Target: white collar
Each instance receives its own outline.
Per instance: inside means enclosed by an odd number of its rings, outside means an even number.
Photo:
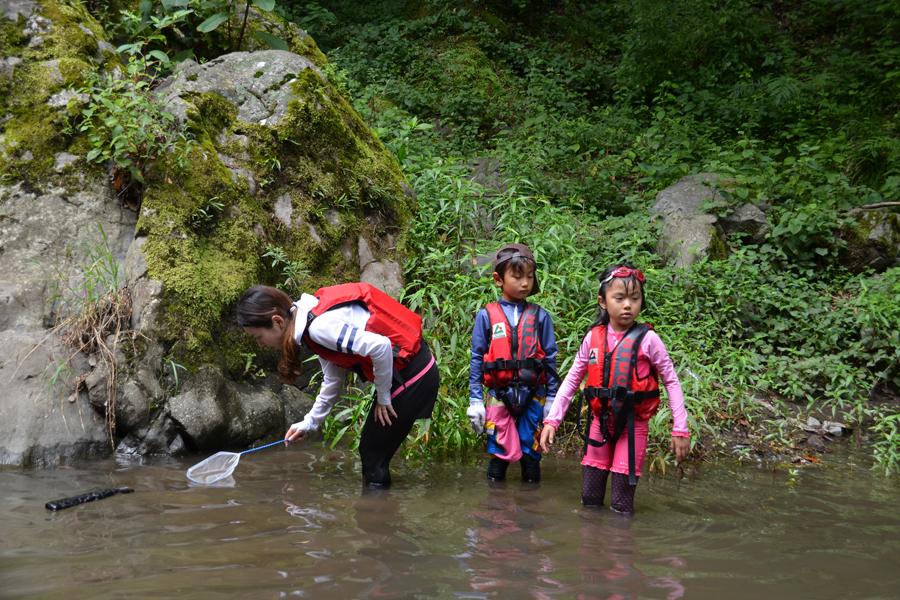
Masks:
[[[319,301],[316,297],[304,293],[299,300],[294,303],[294,331],[295,341],[300,344],[307,325],[308,312],[317,305]]]

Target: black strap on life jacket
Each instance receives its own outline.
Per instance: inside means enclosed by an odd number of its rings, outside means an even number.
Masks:
[[[526,413],[528,408],[536,393],[539,384],[530,385],[524,402],[518,404],[522,383],[519,378],[520,370],[530,370],[535,372],[535,382],[539,379],[540,373],[545,372],[556,378],[557,382],[561,382],[559,375],[546,359],[525,358],[521,359],[513,358],[511,359],[500,359],[483,363],[482,368],[483,372],[490,371],[511,370],[513,374],[513,380],[503,389],[492,386],[496,397],[502,401],[509,413],[517,423],[522,415]],[[505,312],[500,308],[510,332],[510,353],[512,357],[517,357],[519,353],[519,339],[518,330],[519,324],[525,323],[525,317],[530,314],[534,315],[533,323],[536,329],[539,312],[538,306],[527,302],[517,326],[511,326]],[[514,398],[517,404],[513,404],[509,397],[510,392],[514,392]],[[536,330],[533,336],[538,337]],[[492,377],[492,381],[496,381],[496,377]]]
[[[599,441],[589,437],[593,414],[592,410],[582,437],[585,442],[584,453],[587,453],[587,446],[600,447],[607,443],[616,444],[620,436],[627,428],[628,440],[629,484],[637,485],[634,428],[635,406],[645,400],[659,398],[659,391],[634,392],[629,390],[627,385],[617,385],[609,386],[610,382],[624,379],[630,385],[636,365],[639,347],[644,336],[650,329],[647,325],[635,323],[619,343],[619,348],[628,338],[632,343],[633,351],[629,357],[620,352],[615,354],[617,359],[614,365],[612,359],[615,350],[605,353],[603,380],[605,387],[599,388],[586,388],[579,398],[578,414],[580,415],[581,397],[601,399],[601,424],[600,428],[603,439]],[[615,429],[610,432],[609,421],[610,415],[615,416]]]

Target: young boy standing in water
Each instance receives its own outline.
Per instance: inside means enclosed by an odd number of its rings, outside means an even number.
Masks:
[[[476,433],[488,432],[488,451],[491,455],[487,476],[490,481],[503,481],[510,462],[520,461],[523,481],[536,482],[540,480],[540,442],[541,423],[549,412],[559,384],[559,377],[555,370],[557,350],[552,321],[547,312],[525,299],[539,291],[535,260],[529,248],[521,244],[509,244],[499,250],[494,260],[493,281],[501,290],[502,297],[499,302],[489,304],[477,314],[474,325],[470,369],[470,404],[467,415]],[[488,395],[484,394],[483,386],[488,387]]]

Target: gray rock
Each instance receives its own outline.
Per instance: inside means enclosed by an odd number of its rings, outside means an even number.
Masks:
[[[714,173],[703,173],[683,177],[675,184],[659,192],[654,205],[650,210],[651,214],[656,214],[664,217],[671,214],[679,212],[694,215],[698,214],[699,208],[704,201],[713,199],[724,200],[714,189],[703,184],[718,180],[718,175]]]
[[[77,249],[100,239],[99,223],[107,236],[111,250],[119,264],[124,263],[124,251],[133,239],[136,214],[124,211],[114,193],[99,181],[85,181],[76,191],[59,188],[44,190],[21,183],[11,186],[0,185],[0,196],[5,198],[4,219],[0,220],[0,240],[3,250],[0,254],[0,298],[7,296],[8,300],[0,314],[0,331],[12,328],[22,331],[42,329],[46,301],[52,293],[48,285],[54,274],[69,276],[76,272],[85,258]]]
[[[72,99],[76,99],[80,102],[84,103],[88,101],[88,97],[87,94],[76,94],[74,90],[70,89],[65,89],[51,96],[47,103],[50,106],[57,108],[66,108]]]
[[[167,402],[169,415],[181,426],[193,445],[202,451],[208,451],[225,447],[245,446],[254,441],[269,438],[281,437],[284,433],[285,408],[282,399],[268,388],[227,381],[217,367],[209,365],[202,367],[185,382],[180,393]]]
[[[54,168],[57,172],[61,172],[78,160],[79,156],[74,155],[64,152],[55,154],[55,159]]]
[[[811,434],[807,439],[807,444],[811,450],[822,451],[826,448],[825,442],[820,435],[816,434]]]
[[[718,221],[726,235],[738,233],[745,234],[744,241],[757,245],[763,244],[769,231],[768,223],[764,211],[752,204],[744,204],[736,209],[733,213]]]
[[[104,53],[108,52],[116,54],[116,49],[113,45],[106,41],[102,40],[98,40],[97,43],[98,48],[97,51],[97,55],[96,55],[99,60],[102,60]]]
[[[398,263],[388,260],[381,260],[383,261],[370,263],[362,272],[360,277],[360,281],[373,285],[392,297],[398,298],[403,290],[404,284],[402,271]]]
[[[14,76],[15,68],[23,63],[22,59],[15,57],[8,57],[0,60],[0,78],[5,79],[12,80]]]
[[[290,85],[303,70],[312,69],[325,81],[324,77],[317,67],[309,60],[293,53],[276,50],[265,50],[250,53],[244,52],[231,53],[201,65],[189,60],[182,63],[176,73],[161,84],[157,90],[164,95],[164,103],[172,114],[182,123],[187,119],[188,103],[181,97],[188,94],[214,92],[238,108],[238,119],[245,122],[274,126],[286,115],[289,102],[305,100],[294,95]]]
[[[343,259],[348,263],[352,263],[356,255],[354,251],[357,244],[354,244],[354,240],[351,238],[347,238],[341,246],[341,254]]]
[[[315,400],[311,397],[305,394],[296,387],[291,385],[284,385],[279,395],[283,403],[284,411],[284,419],[282,428],[285,432],[293,424],[301,421],[307,413],[311,410]],[[321,438],[321,430],[314,432],[310,432],[310,438]]]
[[[869,267],[879,273],[891,267],[897,261],[900,248],[900,216],[885,208],[870,210],[852,209],[848,214],[856,219],[857,225],[851,228],[846,228],[840,233],[847,244],[846,255],[843,259],[844,264],[854,273],[860,273]]]
[[[307,224],[310,236],[316,243],[321,246],[323,242],[322,238],[318,233],[315,227],[310,223],[305,223]],[[298,222],[302,222],[300,219]]]
[[[59,386],[47,386],[57,366],[49,362],[48,355],[63,357],[68,355],[55,338],[48,338],[44,332],[37,332],[33,335],[9,330],[0,332],[0,379],[4,384],[4,398],[0,405],[0,465],[12,465],[30,467],[45,467],[63,464],[67,461],[97,458],[107,455],[112,450],[103,419],[91,406],[84,394],[75,396],[72,402],[67,401],[71,391]]]
[[[225,379],[215,367],[207,366],[199,369],[184,386],[182,391],[167,402],[167,411],[200,450],[212,449],[224,444],[224,436],[227,430],[227,414],[219,402],[219,397],[224,397]]]
[[[650,212],[663,220],[663,226],[657,252],[669,263],[680,267],[687,267],[707,256],[717,259],[725,258],[727,251],[723,231],[716,216],[697,213],[702,202],[718,196],[715,190],[702,184],[719,178],[716,174],[706,173],[684,177],[675,184],[661,191],[657,196],[656,204],[652,207]]]
[[[116,453],[121,454],[142,456],[156,454],[165,454],[175,456],[181,456],[187,453],[183,439],[179,433],[173,420],[165,413],[159,412],[149,426],[129,434],[124,437],[116,448]]]
[[[292,220],[293,206],[289,194],[286,193],[276,199],[274,210],[275,215],[283,224],[289,228],[292,226]]]
[[[725,258],[727,247],[724,242],[724,233],[718,225],[716,216],[710,215],[687,215],[680,212],[669,214],[665,219],[658,247],[659,254],[665,259],[666,263],[678,267],[688,267],[708,256],[717,259]]]
[[[376,259],[366,239],[361,235],[358,242],[359,267],[361,272],[370,264],[376,261]]]
[[[233,158],[219,154],[219,157],[223,164],[228,168],[232,175],[232,179],[236,184],[242,177],[247,183],[251,196],[255,197],[258,192],[258,186],[252,172],[242,168],[237,165],[237,161]],[[276,205],[276,215],[278,209]],[[286,225],[290,226],[290,222]]]
[[[146,427],[149,423],[150,399],[147,393],[137,381],[128,379],[122,387],[122,391],[118,394],[115,409],[115,419],[117,431],[131,431]]]
[[[148,264],[143,254],[142,249],[148,240],[145,236],[135,238],[133,242],[129,247],[126,256],[125,266],[126,282],[130,288],[134,287],[135,283],[147,273]]]
[[[18,14],[27,18],[32,15],[36,4],[31,0],[0,0],[0,10],[6,18],[14,22],[18,20]]]
[[[337,228],[340,222],[339,218],[339,214],[336,210],[330,209],[326,209],[323,213],[326,219],[333,227]]]
[[[33,14],[26,19],[26,28],[22,30],[22,35],[26,37],[33,36],[37,34],[48,34],[52,28],[52,22],[48,19],[39,15]]]

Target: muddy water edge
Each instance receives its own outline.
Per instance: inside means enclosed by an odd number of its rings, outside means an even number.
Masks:
[[[900,485],[871,472],[862,454],[827,455],[821,464],[793,470],[766,463],[725,461],[697,466],[679,481],[671,473],[642,476],[636,497],[637,516],[630,518],[580,506],[581,467],[576,457],[545,459],[543,481],[537,485],[518,482],[513,464],[508,482],[490,485],[484,478],[486,463],[481,457],[424,463],[395,461],[393,489],[371,493],[361,490],[355,454],[310,446],[266,450],[243,458],[228,485],[207,487],[190,484],[184,471],[203,457],[135,463],[112,460],[50,470],[0,470],[0,597],[7,598],[232,598],[657,598],[661,599],[896,598],[900,595]],[[53,513],[44,508],[46,501],[116,486],[130,486],[136,491]]]

